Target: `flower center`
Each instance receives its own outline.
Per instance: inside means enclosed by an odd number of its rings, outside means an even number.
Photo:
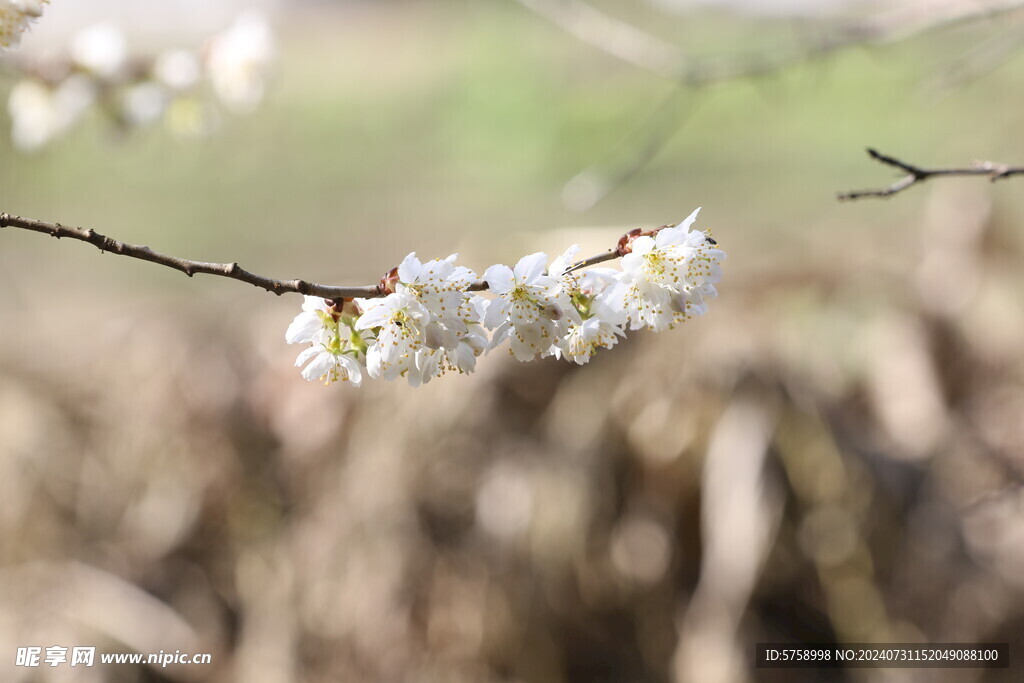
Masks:
[[[645,271],[651,275],[663,275],[665,272],[665,267],[663,261],[657,253],[653,252],[648,253],[643,255],[645,266]]]

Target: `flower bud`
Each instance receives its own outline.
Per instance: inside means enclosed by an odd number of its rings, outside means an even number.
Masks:
[[[632,244],[638,237],[645,236],[653,236],[658,230],[649,230],[645,231],[639,228],[636,228],[626,233],[620,237],[617,246],[616,251],[619,256],[623,256],[632,252]],[[670,226],[661,226],[665,228]]]
[[[342,298],[335,301],[333,308],[343,317],[350,317],[355,318],[363,314],[361,309],[353,298]]]
[[[395,267],[390,270],[381,278],[379,287],[382,294],[388,294],[395,293],[397,285],[400,281],[398,273],[398,267]]]

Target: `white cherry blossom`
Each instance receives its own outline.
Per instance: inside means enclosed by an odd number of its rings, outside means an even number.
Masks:
[[[0,0],[0,49],[17,47],[21,39],[21,35],[31,22],[41,16],[44,6],[49,0]]]
[[[541,252],[522,257],[513,270],[505,265],[490,266],[484,274],[484,278],[495,297],[488,305],[484,323],[489,328],[495,330],[491,348],[508,339],[510,351],[520,361],[531,360],[539,355],[548,354],[570,324],[581,322],[579,314],[559,280],[544,273],[548,255]]]
[[[714,297],[717,293],[712,285],[721,278],[720,262],[726,254],[713,246],[703,232],[689,230],[699,211],[699,208],[678,226],[661,229],[653,236],[644,235],[636,238],[631,245],[631,252],[622,257],[622,272],[616,276],[616,282],[603,298],[612,309],[624,315],[631,330],[646,327],[661,331],[691,317],[706,312],[705,299]]]
[[[370,376],[393,380],[414,370],[416,354],[426,343],[425,325],[430,321],[430,314],[413,293],[399,285],[399,290],[383,298],[357,300],[364,312],[355,323],[355,330],[376,330],[376,341],[367,351],[367,368]]]
[[[294,363],[298,367],[305,365],[301,375],[309,381],[320,380],[328,384],[337,381],[351,381],[354,386],[361,385],[365,344],[361,336],[352,327],[354,320],[354,311],[347,313],[344,307],[340,313],[321,298],[306,295],[301,312],[292,322],[286,332],[285,338],[288,343],[311,343],[310,347],[302,351]]]
[[[286,331],[287,342],[311,344],[297,359],[307,379],[362,381],[364,369],[371,378],[404,379],[414,388],[448,372],[473,373],[479,357],[507,340],[511,354],[521,362],[551,355],[584,365],[600,350],[613,348],[626,334],[625,330],[646,327],[659,331],[707,310],[706,300],[715,296],[724,254],[704,232],[691,229],[698,211],[679,224],[644,233],[637,228],[619,242],[622,271],[605,267],[575,268],[580,247],[572,245],[548,265],[545,253],[526,255],[512,268],[501,264],[488,267],[483,277],[488,299],[474,292],[482,288],[474,272],[456,264],[456,255],[423,262],[413,252],[381,279],[378,298],[340,300],[342,305],[307,296],[302,310]]]
[[[8,110],[11,120],[11,134],[14,145],[20,150],[26,152],[37,150],[72,127],[92,104],[96,95],[95,87],[88,77],[76,73],[53,87],[31,78],[23,79],[13,87],[8,98]]]
[[[558,342],[556,355],[563,355],[568,359],[581,365],[589,362],[599,348],[612,348],[625,333],[620,327],[597,316],[593,316],[584,320],[579,324],[573,324],[564,338]]]
[[[624,321],[624,316],[608,307],[600,295],[613,283],[618,271],[605,268],[567,272],[575,260],[579,250],[578,245],[572,245],[561,255],[552,261],[549,271],[552,275],[560,278],[563,288],[582,318],[579,323],[571,322],[563,337],[558,340],[550,352],[557,357],[564,357],[579,364],[586,364],[599,348],[612,348],[624,334],[620,326]]]
[[[67,47],[68,68],[38,70],[17,65],[11,71],[24,71],[24,75],[11,89],[7,104],[11,121],[11,135],[15,147],[24,153],[37,150],[71,129],[91,109],[102,110],[120,128],[137,128],[162,123],[174,134],[192,136],[212,132],[221,121],[221,109],[215,102],[232,111],[250,112],[262,99],[264,78],[275,52],[269,24],[257,14],[243,13],[231,28],[210,40],[202,50],[170,49],[153,58],[130,55],[125,34],[114,22],[97,23],[74,34]],[[41,13],[45,0],[0,0],[0,48],[16,45],[26,24]],[[198,86],[208,81],[213,92]]]
[[[466,290],[478,278],[472,270],[455,264],[456,254],[451,255],[445,259],[436,259],[422,263],[414,252],[407,255],[397,269],[398,283],[428,309],[433,324],[438,324],[457,333],[461,332],[467,323],[473,320],[472,309],[465,305],[471,296]]]
[[[125,67],[128,56],[127,40],[125,34],[115,23],[109,21],[94,24],[78,32],[71,41],[70,50],[71,56],[76,65],[102,78],[108,79],[112,78]]]
[[[299,367],[312,359],[301,372],[302,376],[309,381],[320,380],[327,384],[337,381],[350,381],[356,387],[361,386],[362,376],[362,367],[356,359],[350,356],[326,346],[319,348],[313,346],[302,351],[294,364]]]
[[[485,331],[480,324],[472,324],[467,327],[466,333],[460,336],[452,347],[422,348],[418,351],[415,360],[415,372],[410,372],[408,380],[412,386],[428,382],[432,379],[452,371],[462,374],[467,374],[475,371],[476,359],[488,350],[489,342]]]
[[[262,14],[256,11],[250,11],[243,14],[225,31],[211,40],[207,53],[207,64],[213,88],[226,107],[240,113],[250,113],[261,101],[264,93],[266,74],[275,52],[273,35],[268,22]]]

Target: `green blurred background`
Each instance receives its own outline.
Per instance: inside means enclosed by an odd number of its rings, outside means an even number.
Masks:
[[[677,221],[696,208],[730,256],[711,314],[660,336],[642,334],[580,369],[548,360],[524,366],[494,353],[472,377],[445,377],[418,391],[399,385],[324,387],[302,381],[282,334],[301,303],[221,278],[195,277],[14,229],[0,232],[0,454],[2,458],[0,658],[27,644],[94,644],[106,651],[174,650],[179,642],[214,655],[212,667],[102,667],[64,679],[58,671],[5,668],[4,680],[475,681],[1018,680],[1024,622],[1024,382],[1024,279],[1020,274],[1024,195],[1017,180],[939,179],[885,201],[836,202],[837,191],[887,185],[894,175],[864,155],[866,145],[925,166],[1024,160],[1024,110],[1017,104],[1024,64],[1014,51],[1024,17],[1009,13],[878,46],[857,46],[758,78],[687,90],[583,43],[516,2],[280,3],[268,8],[279,44],[264,103],[250,115],[229,115],[212,135],[184,140],[158,127],[116,134],[99,112],[38,153],[20,154],[0,135],[0,211],[83,226],[167,253],[207,261],[236,261],[259,274],[337,284],[369,284],[411,250],[427,258],[457,252],[477,271],[542,248],[553,254],[577,239],[596,254],[628,229]],[[839,19],[606,2],[600,7],[696,54],[731,60],[807,48]],[[932,641],[1011,642],[1011,670],[780,671],[753,668],[754,642]],[[640,153],[658,116],[679,121],[653,158],[591,209],[567,209],[565,185],[586,167],[612,178]],[[134,48],[203,42],[200,34],[139,24],[130,34]],[[63,17],[56,2],[26,41],[26,51],[86,16]],[[95,19],[118,19],[114,5],[95,8]],[[950,77],[975,68],[986,73],[950,84]],[[986,60],[992,44],[1008,46],[1000,59]]]

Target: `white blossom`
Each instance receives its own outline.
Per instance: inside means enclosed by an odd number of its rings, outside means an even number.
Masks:
[[[513,270],[505,265],[490,266],[484,274],[484,278],[495,298],[489,302],[485,316],[485,326],[495,330],[491,348],[508,339],[510,351],[519,361],[526,361],[551,352],[552,348],[571,323],[579,323],[580,316],[558,279],[546,274],[547,255],[541,252],[522,257]]]
[[[352,328],[354,316],[341,313],[335,310],[321,297],[305,296],[302,311],[292,322],[286,332],[285,338],[288,343],[311,343],[310,347],[300,353],[294,364],[298,367],[305,365],[301,375],[309,381],[320,380],[329,383],[336,381],[351,381],[354,386],[361,385],[365,345],[362,336]]]
[[[13,145],[21,151],[35,151],[71,128],[91,106],[101,110],[121,128],[139,127],[163,122],[172,133],[192,136],[211,132],[219,123],[222,110],[251,111],[262,99],[265,73],[273,56],[273,40],[268,23],[259,14],[242,14],[228,30],[212,39],[205,50],[167,49],[150,62],[141,57],[129,63],[128,42],[124,33],[112,21],[93,25],[75,34],[68,47],[70,62],[63,71],[46,69],[46,81],[34,76],[25,78],[13,88],[8,99]],[[0,46],[15,44],[25,23],[41,11],[43,0],[0,0]],[[213,93],[197,86],[207,80]]]
[[[122,104],[122,108],[126,121],[136,125],[144,125],[158,120],[163,116],[172,96],[158,83],[151,81],[145,81],[130,87],[125,91]]]
[[[622,257],[622,272],[616,276],[616,282],[602,298],[615,311],[624,315],[631,330],[649,327],[656,331],[664,330],[692,316],[706,313],[705,299],[716,296],[714,285],[721,277],[720,261],[725,258],[725,253],[714,247],[704,232],[689,230],[699,212],[699,208],[685,220],[676,226],[659,230],[654,236],[640,235],[631,244],[631,252]]]
[[[367,365],[370,376],[393,380],[400,376],[405,376],[415,368],[416,353],[426,344],[425,326],[430,320],[429,313],[412,292],[400,287],[398,291],[378,299],[363,299],[357,300],[364,312],[355,323],[355,330],[376,330],[376,342],[367,350]]]
[[[470,296],[466,290],[477,279],[475,273],[467,268],[455,265],[457,255],[453,254],[443,260],[437,259],[421,263],[414,252],[406,256],[398,268],[399,283],[427,308],[433,321],[447,327],[461,328],[472,318],[471,309],[463,306]]]
[[[31,22],[40,17],[43,11],[43,7],[49,0],[0,0],[0,49],[17,47],[20,43],[21,35]]]
[[[580,248],[574,244],[552,262],[549,271],[552,276],[559,277],[563,287],[582,319],[579,323],[571,322],[565,334],[556,343],[551,352],[557,357],[564,357],[579,364],[586,364],[600,348],[611,348],[625,335],[621,328],[625,316],[607,306],[601,296],[614,281],[617,272],[606,267],[568,272]]]
[[[309,381],[320,380],[328,384],[335,381],[349,381],[356,387],[361,386],[362,376],[362,367],[358,361],[352,357],[325,345],[313,346],[300,353],[295,364],[298,367],[311,360],[301,372],[302,376]]]
[[[8,98],[8,109],[11,119],[11,135],[15,147],[26,152],[38,149],[73,126],[94,101],[96,93],[91,80],[81,74],[70,76],[57,85],[52,87],[34,79],[25,79],[14,85]]]
[[[113,79],[125,66],[128,54],[127,41],[123,31],[111,22],[101,22],[88,27],[77,33],[71,41],[70,51],[72,59],[78,66],[104,79]]]
[[[477,358],[489,349],[489,342],[487,334],[482,324],[483,314],[487,301],[476,294],[466,297],[461,306],[459,333],[451,333],[442,338],[432,338],[431,331],[437,329],[433,320],[426,329],[427,343],[417,353],[415,359],[415,371],[410,371],[409,378],[410,384],[428,383],[433,377],[440,376],[450,371],[466,374],[474,371]],[[445,328],[447,333],[451,328]]]
[[[153,68],[154,75],[159,82],[171,89],[177,91],[185,91],[196,85],[200,79],[202,72],[202,67],[197,56],[194,52],[183,49],[170,49],[160,54],[155,61]]]
[[[548,269],[548,274],[554,278],[563,279],[567,277],[572,277],[572,275],[566,273],[573,264],[580,248],[578,244],[572,244],[560,255],[552,260],[550,267]]]
[[[612,348],[625,333],[619,326],[597,316],[593,316],[584,320],[579,324],[573,324],[564,338],[558,342],[556,355],[562,355],[580,365],[588,363],[599,348]]]
[[[413,317],[413,322],[402,321],[402,331],[416,330],[409,338],[409,346],[393,360],[383,347],[376,351],[371,347],[369,357],[371,375],[394,379],[401,375],[413,386],[428,382],[433,378],[449,371],[464,373],[474,371],[476,358],[487,349],[487,336],[482,327],[483,299],[466,291],[477,278],[473,271],[455,264],[456,255],[421,263],[415,253],[410,253],[395,270],[387,276],[387,287],[395,290],[389,297],[396,308],[386,313],[371,302],[366,302],[367,312],[358,324],[373,327],[380,326],[391,312],[402,310]],[[382,340],[386,336],[383,327],[377,338]]]
[[[243,14],[225,31],[211,40],[207,54],[207,63],[212,85],[217,95],[226,107],[240,113],[252,111],[263,98],[266,74],[275,52],[273,34],[265,17],[255,10]]]
[[[306,379],[361,381],[363,369],[371,378],[404,379],[415,388],[449,372],[466,373],[474,371],[478,357],[508,340],[511,354],[520,361],[551,355],[584,365],[601,349],[614,347],[629,329],[649,327],[659,331],[707,310],[706,300],[717,294],[714,285],[722,276],[720,263],[726,256],[705,233],[691,229],[698,211],[679,224],[644,233],[638,229],[627,234],[620,243],[623,270],[601,267],[581,268],[576,259],[580,247],[572,245],[546,268],[547,256],[541,252],[522,257],[513,269],[501,264],[489,267],[483,275],[490,299],[469,291],[481,289],[472,270],[456,265],[456,255],[423,262],[413,252],[381,279],[380,298],[341,300],[342,306],[309,296],[285,334],[287,342],[311,344],[297,359]]]

